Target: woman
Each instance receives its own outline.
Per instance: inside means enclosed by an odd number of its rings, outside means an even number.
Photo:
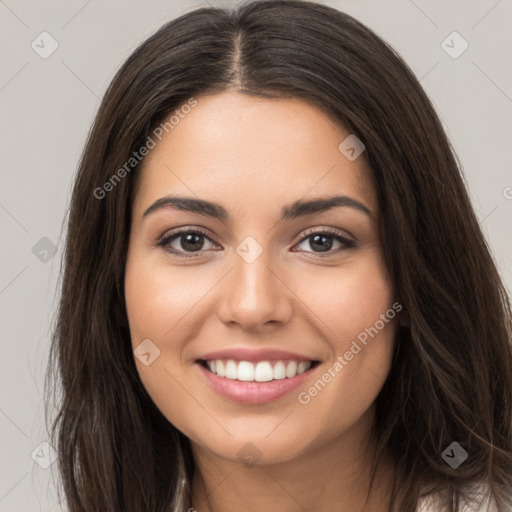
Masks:
[[[52,390],[62,389],[53,430],[65,496],[70,511],[212,511],[252,510],[364,511],[469,510],[468,505],[506,512],[512,505],[512,360],[510,303],[475,216],[454,155],[434,109],[409,68],[387,44],[352,17],[324,5],[292,0],[250,2],[232,10],[201,8],[168,23],[135,50],[115,76],[101,104],[82,157],[71,202],[61,299],[51,353],[49,375],[57,375]]]

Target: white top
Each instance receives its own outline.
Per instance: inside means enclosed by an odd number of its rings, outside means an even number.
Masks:
[[[485,484],[480,484],[473,492],[471,496],[474,499],[474,503],[468,504],[461,508],[460,512],[498,512],[497,506],[494,499],[490,495],[489,487]],[[441,512],[445,511],[439,494],[421,498],[419,501],[417,512]]]

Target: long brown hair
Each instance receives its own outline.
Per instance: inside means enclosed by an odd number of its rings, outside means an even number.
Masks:
[[[190,505],[189,483],[195,468],[189,442],[157,409],[139,379],[131,346],[124,297],[124,273],[135,181],[143,163],[125,167],[133,153],[143,145],[154,128],[189,99],[233,89],[252,96],[301,98],[317,106],[359,138],[366,147],[365,156],[374,173],[379,201],[383,250],[398,298],[409,316],[409,325],[399,330],[391,371],[376,401],[374,436],[378,455],[388,449],[396,465],[396,478],[390,491],[394,511],[413,512],[424,489],[444,490],[447,510],[454,511],[468,498],[468,485],[487,482],[501,512],[512,506],[512,319],[510,303],[465,189],[460,167],[431,103],[406,63],[372,31],[348,15],[325,5],[297,0],[263,0],[243,4],[234,9],[201,8],[168,22],[136,49],[119,70],[105,94],[84,149],[71,197],[60,300],[54,328],[47,378],[47,412],[54,403],[58,410],[51,426],[51,439],[58,452],[58,466],[69,512],[126,512],[184,510]],[[467,460],[455,470],[442,459],[442,452],[455,440],[468,454]]]

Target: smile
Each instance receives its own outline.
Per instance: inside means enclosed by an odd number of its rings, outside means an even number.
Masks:
[[[320,361],[287,358],[279,359],[266,359],[249,361],[242,359],[226,359],[219,357],[196,360],[196,367],[211,389],[222,398],[245,405],[258,405],[273,402],[287,395],[309,380],[316,368],[320,365]]]
[[[219,377],[246,382],[269,382],[275,380],[280,380],[288,378],[292,378],[302,374],[311,368],[314,363],[313,361],[284,360],[274,361],[267,360],[258,362],[215,359],[204,361],[205,367],[211,372]]]

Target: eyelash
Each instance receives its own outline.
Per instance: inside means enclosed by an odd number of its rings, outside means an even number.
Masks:
[[[299,244],[310,238],[314,235],[330,235],[342,244],[345,247],[335,251],[330,250],[325,254],[312,251],[304,251],[312,254],[314,258],[326,258],[343,251],[347,252],[357,247],[356,243],[348,238],[342,235],[336,230],[332,228],[316,229],[318,228],[309,228],[304,235],[295,245]],[[169,252],[178,257],[200,257],[204,251],[198,251],[194,253],[188,253],[167,248],[171,242],[185,234],[191,234],[202,235],[212,243],[216,243],[206,232],[199,228],[190,229],[190,228],[178,230],[168,233],[157,242],[155,246],[166,249]]]

